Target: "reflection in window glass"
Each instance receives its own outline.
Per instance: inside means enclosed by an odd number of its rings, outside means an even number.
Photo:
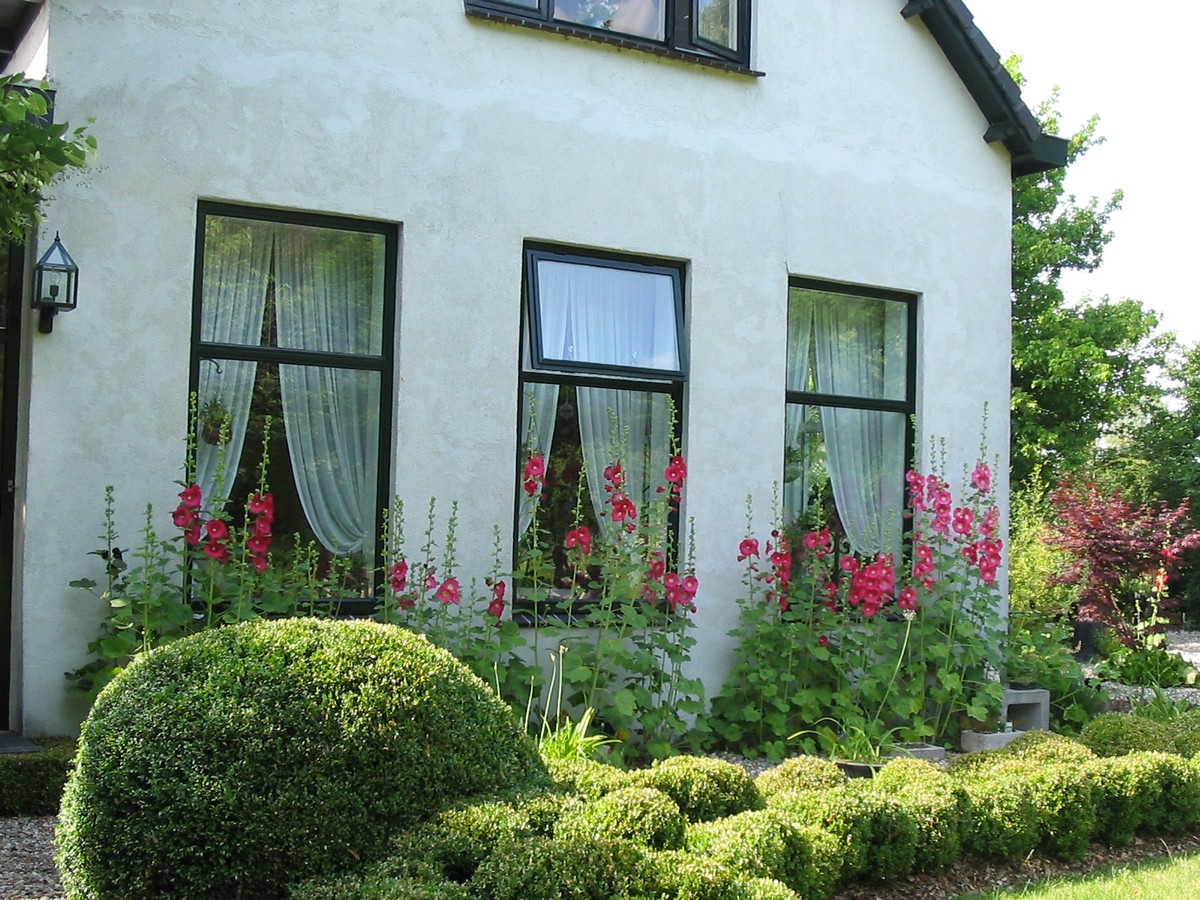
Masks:
[[[553,18],[601,29],[662,41],[665,34],[665,14],[663,0],[556,0]]]
[[[696,0],[698,8],[697,25],[697,36],[701,39],[731,50],[737,49],[738,43],[737,0]]]

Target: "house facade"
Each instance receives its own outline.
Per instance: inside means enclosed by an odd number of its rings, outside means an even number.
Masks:
[[[9,262],[7,358],[19,360],[4,383],[10,484],[6,546],[12,581],[1,635],[7,728],[34,736],[72,731],[86,710],[63,677],[84,662],[103,609],[69,581],[98,575],[105,485],[113,485],[118,531],[132,541],[151,502],[165,535],[180,488],[190,400],[229,419],[219,440],[198,440],[196,480],[204,490],[257,460],[263,396],[283,429],[270,455],[291,501],[295,527],[330,556],[352,559],[365,580],[377,562],[378,510],[394,495],[421,511],[430,497],[460,504],[457,540],[462,571],[488,572],[497,524],[506,557],[526,532],[522,462],[534,451],[551,462],[569,447],[596,473],[615,424],[647,465],[627,477],[649,490],[677,449],[690,472],[679,517],[692,524],[697,579],[695,671],[715,693],[729,664],[748,494],[755,498],[753,529],[769,531],[773,493],[794,516],[810,504],[813,452],[852,542],[880,551],[895,541],[908,449],[943,437],[950,473],[976,461],[982,437],[1005,471],[1008,428],[1010,195],[1013,175],[1061,164],[1062,144],[1042,134],[960,0],[612,0],[478,0],[169,4],[147,0],[0,4],[14,29],[6,68],[53,81],[58,121],[92,124],[101,152],[90,168],[54,187],[40,234]],[[79,267],[79,306],[41,334],[28,304],[32,264],[58,233]],[[599,509],[595,482],[578,490]]]

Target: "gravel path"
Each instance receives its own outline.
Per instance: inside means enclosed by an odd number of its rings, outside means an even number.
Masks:
[[[0,900],[60,900],[64,897],[53,860],[54,817],[0,817]],[[959,861],[949,873],[921,878],[910,878],[901,883],[848,889],[838,895],[839,900],[859,900],[867,897],[882,900],[944,900],[966,891],[997,884],[1013,884],[1048,876],[1061,869],[1083,870],[1078,866],[1065,867],[1032,858],[1021,865],[1007,866]],[[1115,858],[1130,861],[1146,856],[1161,855],[1172,852],[1200,850],[1200,838],[1189,838],[1178,841],[1141,841],[1108,855],[1098,851],[1083,863],[1084,867],[1098,865],[1107,859]],[[1169,648],[1178,653],[1200,668],[1200,632],[1176,632],[1169,635]],[[1173,688],[1168,692],[1173,696],[1200,705],[1200,688]],[[1147,690],[1108,683],[1104,686],[1116,697],[1130,697]],[[747,761],[747,768],[761,769],[763,763]]]

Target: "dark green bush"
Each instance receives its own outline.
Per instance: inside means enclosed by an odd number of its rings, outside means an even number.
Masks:
[[[964,847],[976,855],[987,858],[1005,860],[1021,859],[1031,854],[1038,845],[1040,817],[1031,786],[1027,779],[1015,776],[1011,768],[999,762],[951,768],[952,774],[964,789],[969,801],[963,828]]]
[[[1192,709],[1176,717],[1168,726],[1172,736],[1174,750],[1182,756],[1190,758],[1200,755],[1200,709]]]
[[[1200,831],[1200,767],[1193,764],[1195,760],[1186,760],[1176,754],[1147,752],[1138,755],[1153,767],[1155,776],[1162,790],[1161,798],[1146,826],[1150,834],[1188,835]]]
[[[775,793],[768,798],[769,808],[781,812],[792,822],[824,829],[837,837],[842,847],[841,880],[847,880],[862,876],[881,881],[899,879],[913,870],[918,839],[918,826],[901,806],[866,779],[853,779],[837,787],[828,789]]]
[[[566,809],[555,826],[555,836],[567,840],[586,836],[628,840],[657,850],[676,849],[683,845],[685,822],[678,805],[664,792],[648,787],[627,787],[616,790],[597,799]]]
[[[707,857],[681,851],[671,850],[653,854],[653,859],[658,869],[660,885],[664,895],[676,900],[747,900],[748,880],[729,864]],[[791,897],[797,896],[785,887]]]
[[[1043,762],[1053,762],[1083,765],[1096,758],[1096,754],[1087,746],[1079,740],[1042,730],[1036,730],[1023,733],[999,751],[998,759],[1019,759]]]
[[[651,768],[629,772],[632,783],[657,788],[669,795],[678,805],[684,816],[691,822],[709,821],[749,810],[763,808],[765,804],[755,783],[741,766],[722,760],[704,757],[678,756],[655,762]]]
[[[367,622],[296,619],[240,624],[187,637],[137,658],[99,697],[83,729],[77,765],[68,781],[58,833],[58,859],[68,896],[93,898],[282,896],[287,883],[335,873],[383,855],[390,836],[423,819],[452,799],[548,779],[534,747],[507,709],[486,686],[447,653],[404,629]]]
[[[876,773],[873,786],[893,799],[916,825],[917,835],[915,866],[916,871],[931,872],[943,868],[958,858],[961,848],[961,827],[966,814],[967,798],[965,792],[948,774],[933,764],[915,759],[896,759],[889,762]]]
[[[821,828],[794,825],[788,816],[777,810],[767,809],[741,813],[727,818],[691,826],[687,832],[687,849],[735,869],[747,876],[773,878],[783,883],[807,900],[820,900],[830,895],[841,871],[842,851],[838,837]]]
[[[362,877],[350,876],[331,876],[306,882],[293,889],[289,896],[293,900],[473,900],[468,890],[462,885],[434,876],[416,877],[369,874]]]
[[[820,757],[802,755],[787,759],[777,766],[765,771],[755,779],[755,784],[764,796],[783,791],[792,791],[830,788],[843,784],[846,780],[841,770],[835,763]]]
[[[566,840],[532,835],[498,848],[476,872],[468,887],[473,896],[499,900],[608,900],[620,897],[659,897],[658,870],[647,850],[629,841],[618,841],[582,836]]]
[[[1159,808],[1162,792],[1156,761],[1141,752],[1122,756],[1097,758],[1087,765],[1091,773],[1097,813],[1095,838],[1112,846],[1128,843],[1137,833],[1147,833],[1150,827],[1160,818]]]
[[[51,815],[58,812],[60,800],[75,751],[76,741],[72,738],[50,738],[37,741],[42,750],[32,753],[0,754],[0,816],[30,816]]]
[[[1169,752],[1174,748],[1173,734],[1168,726],[1149,718],[1120,713],[1107,713],[1095,718],[1084,727],[1079,740],[1100,756],[1117,756],[1136,751]]]
[[[578,758],[580,759],[552,759],[544,761],[555,783],[586,799],[594,799],[619,788],[630,785],[630,773],[607,763]]]

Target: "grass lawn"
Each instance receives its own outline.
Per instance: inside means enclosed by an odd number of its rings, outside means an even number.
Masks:
[[[1200,854],[1189,854],[1156,859],[1133,865],[1119,865],[1106,868],[1087,875],[1052,879],[1035,885],[1009,889],[999,888],[990,892],[965,895],[959,900],[992,900],[996,898],[1019,896],[1041,900],[1129,900],[1134,897],[1149,900],[1191,900],[1200,895]]]

